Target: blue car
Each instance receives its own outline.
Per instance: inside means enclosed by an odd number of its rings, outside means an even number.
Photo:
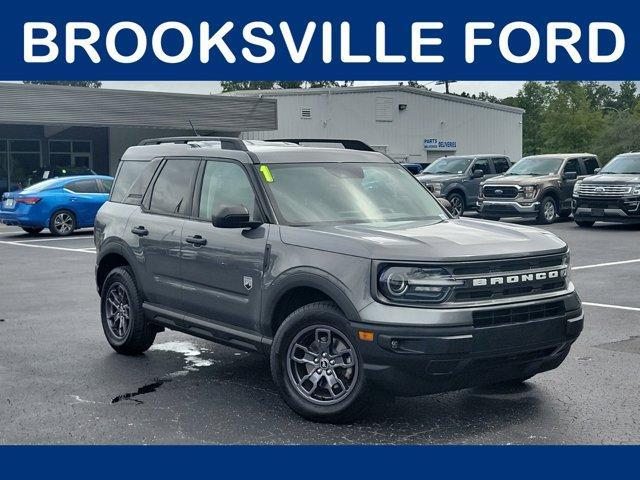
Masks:
[[[39,234],[44,228],[48,228],[54,236],[65,236],[80,228],[93,227],[96,214],[102,204],[108,200],[109,194],[113,181],[113,177],[96,175],[84,175],[50,179],[35,184],[21,191],[4,193],[0,207],[0,223],[19,226],[29,234]]]

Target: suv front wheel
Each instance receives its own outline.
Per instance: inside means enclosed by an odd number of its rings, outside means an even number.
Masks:
[[[101,290],[101,315],[103,329],[107,340],[113,349],[119,353],[127,355],[138,355],[148,350],[155,340],[157,330],[145,321],[142,305],[142,299],[140,295],[130,268],[126,267],[118,267],[111,271],[108,275]]]
[[[273,377],[285,401],[295,412],[312,421],[334,423],[345,423],[354,420],[364,412],[368,405],[362,361],[356,347],[356,343],[349,333],[348,322],[338,307],[332,302],[318,302],[301,307],[288,316],[276,333],[271,352],[271,368]]]

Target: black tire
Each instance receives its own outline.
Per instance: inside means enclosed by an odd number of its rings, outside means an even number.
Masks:
[[[50,232],[55,236],[67,236],[72,234],[77,227],[76,218],[74,213],[68,210],[63,209],[55,212],[51,215],[49,226]]]
[[[587,228],[592,227],[595,223],[595,221],[579,220],[575,220],[575,223],[580,227]]]
[[[111,271],[105,279],[101,292],[101,316],[103,329],[108,342],[116,352],[126,355],[138,355],[146,351],[154,342],[157,330],[146,322],[142,307],[142,299],[137,287],[134,277],[129,267],[118,267]],[[125,292],[128,305],[128,318],[126,322],[122,318],[117,322],[109,315],[113,305],[110,301],[112,293],[117,294],[120,287]],[[120,334],[116,333],[116,324],[121,325],[127,325],[121,329]],[[120,313],[124,313],[127,309],[122,309]]]
[[[500,221],[501,217],[497,216],[486,215],[482,215],[481,218],[487,220],[496,221]]]
[[[22,227],[23,230],[30,235],[36,235],[40,233],[43,229],[44,228],[38,227]]]
[[[369,405],[368,388],[364,377],[363,362],[357,347],[357,341],[351,335],[347,320],[339,308],[331,301],[314,303],[301,307],[287,317],[276,333],[271,351],[270,360],[272,376],[282,396],[291,409],[303,417],[312,421],[326,423],[348,423],[360,417],[366,410]],[[330,332],[327,350],[331,359],[332,346],[344,339],[348,343],[339,343],[350,349],[352,353],[345,353],[347,360],[341,359],[347,366],[340,367],[324,365],[319,369],[321,363],[327,363],[320,351],[322,337],[317,332]],[[320,393],[312,392],[320,390],[329,393],[329,374],[339,379],[342,386],[339,393],[342,397],[323,399]],[[296,362],[292,359],[300,351],[292,346],[303,344],[305,338],[315,338],[314,346],[303,352],[303,357],[319,355],[311,361],[300,361]],[[304,395],[304,382],[296,383],[295,379],[308,372],[303,378],[311,375],[322,371],[315,383],[308,382],[318,387],[309,389],[313,391]],[[331,388],[338,386],[334,383]]]
[[[545,196],[542,200],[540,204],[539,211],[537,217],[537,223],[545,225],[554,223],[558,210],[557,205],[553,197],[549,196]]]
[[[451,213],[457,217],[462,216],[465,210],[466,204],[465,199],[463,195],[457,192],[452,192],[446,197],[451,205]]]
[[[570,210],[568,211],[564,211],[559,213],[559,217],[563,219],[569,218],[571,216],[572,212]]]

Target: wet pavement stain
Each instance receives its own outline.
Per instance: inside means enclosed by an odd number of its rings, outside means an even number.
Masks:
[[[166,383],[171,381],[171,379],[157,379],[155,382],[145,385],[139,388],[136,392],[132,392],[119,395],[113,398],[110,403],[115,404],[126,400],[130,400],[138,404],[143,404],[144,402],[134,397],[136,397],[157,391],[162,385]]]

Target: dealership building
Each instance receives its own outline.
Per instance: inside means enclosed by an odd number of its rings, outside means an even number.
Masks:
[[[268,98],[234,97],[223,95],[194,95],[72,87],[2,83],[0,87],[0,192],[19,187],[31,172],[43,167],[88,167],[101,174],[114,174],[120,157],[127,148],[145,138],[167,136],[192,135],[191,122],[200,134],[237,136],[242,132],[273,130],[277,128],[276,101]]]
[[[308,139],[355,139],[364,141],[376,149],[400,161],[428,163],[442,156],[486,153],[505,154],[515,161],[522,157],[522,109],[404,86],[374,86],[316,89],[270,90],[231,93],[236,96],[278,100],[278,129],[247,132],[242,137],[250,139],[270,139],[285,138]]]

